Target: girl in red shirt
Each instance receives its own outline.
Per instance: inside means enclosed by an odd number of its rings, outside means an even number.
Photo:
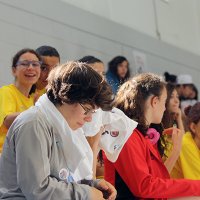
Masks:
[[[138,127],[134,131],[122,149],[120,155],[115,163],[110,162],[105,157],[105,179],[114,184],[118,192],[117,200],[150,199],[157,199],[162,200],[170,198],[193,196],[200,196],[200,181],[189,180],[185,179],[170,179],[168,171],[161,158],[164,153],[164,142],[162,133],[157,132],[157,130],[150,128],[150,124],[160,124],[165,110],[165,105],[167,97],[166,85],[162,78],[154,74],[148,73],[144,73],[133,78],[122,85],[118,92],[116,97],[115,106],[122,110],[127,116],[139,123]],[[176,137],[180,132],[178,128],[173,128],[172,137]]]

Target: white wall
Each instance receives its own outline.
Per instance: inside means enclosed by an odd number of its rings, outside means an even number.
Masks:
[[[129,27],[115,22],[104,17],[99,16],[64,2],[56,0],[33,0],[0,0],[0,25],[1,29],[0,34],[0,85],[7,84],[13,81],[10,69],[11,57],[20,49],[26,47],[36,48],[41,45],[51,45],[57,48],[61,55],[61,62],[71,59],[78,59],[83,56],[91,54],[101,59],[106,63],[112,58],[117,55],[123,55],[127,57],[130,62],[132,72],[135,73],[135,65],[133,55],[133,50],[138,50],[146,55],[148,67],[149,71],[161,74],[166,70],[174,74],[185,73],[190,73],[193,77],[196,84],[200,87],[199,72],[200,57],[194,54],[171,45],[157,39],[152,29],[152,35],[144,34]],[[104,8],[103,6],[108,3],[106,0],[101,0],[98,7]],[[151,7],[147,12],[150,24],[155,22],[150,19]],[[111,13],[109,9],[105,9],[104,14],[108,17]],[[141,0],[141,8],[145,0]],[[85,0],[89,6],[89,0]],[[118,3],[117,7],[121,7]],[[140,26],[144,28],[145,26]]]
[[[161,39],[171,44],[176,46],[190,51],[196,53],[200,55],[200,46],[199,39],[200,41],[199,29],[199,25],[200,21],[197,14],[200,13],[200,11],[197,6],[197,1],[199,0],[173,0],[169,1],[169,4],[160,3],[162,2],[158,0],[157,0],[158,24],[161,34]]]
[[[167,0],[169,1],[161,0],[100,0],[63,0],[61,1],[71,4],[95,14],[101,16],[118,23],[122,24],[131,28],[138,31],[142,32],[151,36],[158,39],[156,32],[156,21],[157,19],[158,28],[161,38],[161,40],[168,43],[200,55],[200,31],[199,27],[200,21],[199,14],[200,16],[200,4],[199,0]],[[157,15],[155,20],[155,13],[158,14]]]

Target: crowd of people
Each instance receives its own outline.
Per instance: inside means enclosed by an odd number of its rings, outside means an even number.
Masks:
[[[183,74],[176,76],[166,72],[164,77],[149,72],[139,74],[131,77],[129,63],[125,56],[116,56],[108,64],[108,69],[106,73],[104,64],[101,60],[93,56],[88,56],[61,64],[59,52],[51,46],[42,46],[36,49],[22,49],[14,55],[12,62],[13,83],[0,88],[0,199],[31,200],[57,199],[98,200],[106,199],[110,200],[157,199],[163,200],[168,199],[194,199],[200,197],[200,173],[199,166],[200,160],[199,156],[200,148],[200,104],[198,100],[198,92],[189,74]]]

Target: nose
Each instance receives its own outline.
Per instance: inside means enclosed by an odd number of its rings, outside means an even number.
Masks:
[[[84,118],[85,122],[91,122],[92,120],[92,114],[89,115]]]
[[[31,69],[34,68],[32,63],[28,63],[30,64],[28,65],[27,69]]]
[[[179,103],[179,98],[176,98],[175,101],[177,103]]]

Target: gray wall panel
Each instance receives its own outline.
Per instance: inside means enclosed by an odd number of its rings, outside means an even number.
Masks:
[[[148,70],[162,74],[166,70],[172,73],[189,73],[193,76],[196,83],[199,83],[200,61],[200,57],[196,55],[163,42],[127,27],[98,16],[57,0],[45,0],[41,1],[37,0],[32,1],[22,0],[0,0],[0,27],[1,25],[0,41],[1,61],[0,70],[7,75],[0,75],[0,85],[13,81],[9,69],[11,58],[18,49],[25,47],[35,48],[44,44],[55,46],[61,54],[62,61],[77,59],[85,55],[92,54],[100,58],[106,63],[113,57],[120,54],[127,56],[130,62],[133,74],[135,72],[135,68],[133,56],[133,51],[137,50],[146,54]]]

